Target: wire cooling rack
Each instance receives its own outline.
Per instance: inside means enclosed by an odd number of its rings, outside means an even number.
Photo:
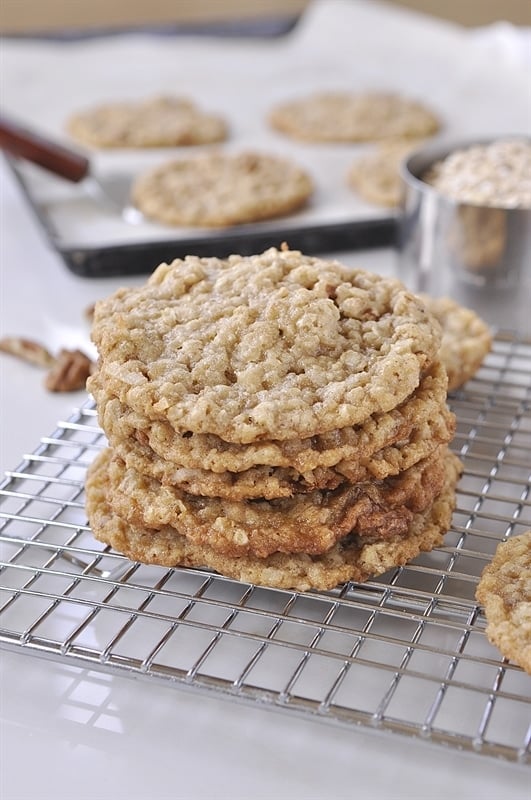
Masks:
[[[337,724],[395,732],[470,751],[530,764],[531,758],[531,677],[501,657],[484,636],[485,620],[474,598],[478,578],[501,540],[531,527],[531,343],[500,334],[478,375],[449,400],[459,419],[454,445],[465,465],[452,526],[442,547],[365,584],[349,583],[325,594],[272,590],[226,579],[206,570],[167,569],[133,563],[95,541],[86,523],[83,499],[85,468],[105,442],[90,402],[76,412],[5,478],[1,487],[0,642],[9,649],[74,664],[163,682]]]

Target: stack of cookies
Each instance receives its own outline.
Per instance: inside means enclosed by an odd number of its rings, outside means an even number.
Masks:
[[[162,565],[208,568],[235,579],[281,588],[328,590],[348,580],[364,581],[439,545],[450,524],[461,464],[448,448],[456,423],[447,406],[447,373],[439,358],[442,329],[433,315],[398,282],[284,248],[249,257],[232,256],[227,259],[189,257],[159,266],[142,287],[119,290],[96,306],[92,335],[99,352],[98,368],[88,381],[109,445],[89,468],[86,486],[87,513],[95,537],[135,560]]]

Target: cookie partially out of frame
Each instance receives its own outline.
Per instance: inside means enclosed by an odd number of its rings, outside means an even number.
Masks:
[[[131,559],[157,565],[208,568],[234,579],[272,587],[305,591],[312,589],[327,590],[349,580],[363,581],[406,563],[423,551],[429,551],[442,544],[444,535],[449,528],[455,502],[455,486],[461,472],[461,463],[453,455],[446,464],[446,478],[444,488],[428,511],[414,515],[406,537],[392,537],[384,541],[364,544],[358,536],[347,536],[322,555],[275,553],[265,558],[246,556],[236,558],[219,554],[206,545],[191,541],[168,526],[156,531],[131,525],[113,511],[108,502],[105,467],[92,473],[92,483],[87,494],[87,511],[94,536]]]
[[[371,91],[363,93],[343,91],[330,91],[313,94],[279,104],[269,115],[270,124],[276,129],[297,139],[313,142],[352,142],[375,141],[386,139],[423,138],[435,133],[441,125],[437,116],[423,103],[396,93]]]
[[[138,101],[120,102],[111,102],[93,107],[75,114],[67,121],[67,129],[71,136],[83,143],[93,147],[110,148],[129,147],[142,148],[199,145],[224,141],[227,136],[227,126],[225,120],[219,115],[206,112],[197,107],[195,103],[187,98],[163,96]]]
[[[124,405],[153,420],[166,420],[179,434],[215,434],[228,443],[245,444],[261,440],[305,438],[364,422],[373,414],[389,412],[413,393],[439,352],[441,336],[440,324],[400,282],[293,251],[272,248],[258,256],[231,256],[227,259],[189,257],[159,266],[142,287],[121,289],[96,305],[92,335],[100,355],[97,380]]]
[[[147,218],[167,225],[183,226],[222,227],[265,220],[289,214],[304,206],[313,192],[313,182],[308,173],[290,160],[269,154],[249,151],[235,154],[216,152],[166,162],[138,177],[133,185],[131,197],[134,204]]]
[[[462,306],[451,298],[445,297],[436,298],[421,293],[420,297],[430,312],[434,315],[441,325],[443,334],[440,355],[441,360],[445,366],[448,374],[448,390],[452,391],[460,387],[477,372],[492,345],[492,333],[488,325],[471,309]]]
[[[490,564],[485,567],[476,591],[476,598],[483,605],[487,622],[486,634],[490,642],[497,647],[503,656],[513,661],[531,675],[531,530],[520,535],[512,537],[505,542],[500,543]]]

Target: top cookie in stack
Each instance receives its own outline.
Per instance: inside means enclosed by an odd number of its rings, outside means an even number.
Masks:
[[[208,567],[241,580],[298,590],[331,588],[346,580],[365,580],[438,545],[449,526],[460,464],[447,448],[455,424],[446,404],[447,375],[438,358],[442,334],[436,319],[399,282],[285,249],[271,249],[260,255],[223,259],[190,257],[160,266],[140,289],[123,289],[97,305],[92,333],[100,355],[98,368],[87,384],[96,399],[100,421],[111,445],[93,463],[87,479],[87,510],[95,536],[135,559],[157,564]]]

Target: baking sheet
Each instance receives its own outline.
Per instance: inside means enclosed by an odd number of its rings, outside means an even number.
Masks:
[[[16,165],[17,173],[55,245],[72,269],[83,274],[118,274],[129,271],[151,271],[164,252],[166,259],[190,252],[224,255],[233,248],[248,252],[288,239],[291,246],[313,251],[392,243],[396,213],[364,202],[346,185],[346,173],[352,161],[371,145],[313,145],[290,140],[267,127],[267,113],[274,104],[309,92],[330,89],[399,91],[428,103],[444,120],[440,138],[460,138],[530,132],[529,83],[525,70],[492,61],[465,29],[378,3],[346,0],[321,0],[310,5],[292,32],[268,39],[164,36],[149,34],[127,34],[70,42],[11,40],[3,41],[3,76],[0,86],[5,111],[70,146],[63,126],[70,113],[102,101],[140,98],[163,92],[192,96],[200,106],[225,115],[230,127],[230,140],[220,147],[228,151],[259,150],[290,158],[311,173],[317,189],[307,209],[274,221],[217,230],[166,227],[149,222],[133,225],[99,205],[81,186],[72,186],[29,165]],[[157,150],[89,151],[95,174],[102,180],[119,175],[134,176],[163,161],[198,151],[199,147]]]

